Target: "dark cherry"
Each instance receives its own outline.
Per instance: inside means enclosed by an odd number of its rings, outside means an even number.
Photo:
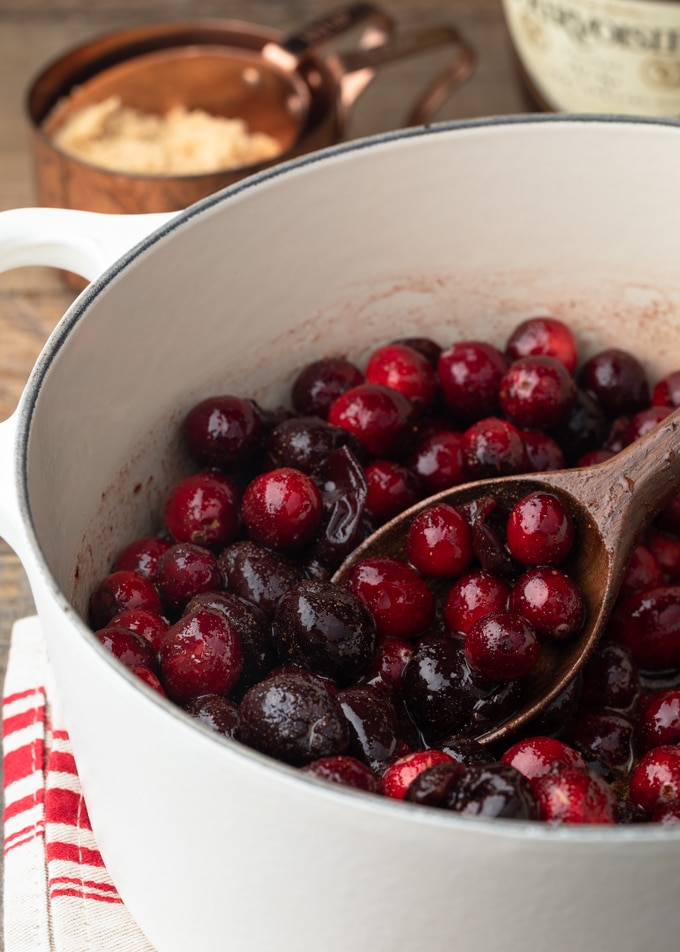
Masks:
[[[420,480],[411,470],[393,461],[377,460],[367,466],[365,472],[367,491],[365,509],[367,514],[376,525],[383,524],[419,500],[422,493]]]
[[[659,823],[668,826],[677,826],[680,822],[680,798],[666,803],[656,809],[650,818],[650,822]]]
[[[352,756],[344,755],[337,755],[320,758],[301,768],[303,773],[310,774],[323,780],[376,794],[381,793],[380,781],[370,768]]]
[[[442,347],[429,337],[407,337],[398,339],[393,341],[394,344],[400,344],[411,348],[421,354],[431,365],[435,370],[442,351]]]
[[[568,420],[576,401],[576,385],[573,378],[560,361],[548,356],[537,355],[520,358],[512,363],[499,384],[499,400],[504,413],[516,426],[529,429],[541,429],[550,430],[562,425]]]
[[[407,802],[411,802],[441,809],[453,809],[458,796],[461,779],[465,771],[465,766],[456,759],[435,764],[418,773],[409,785],[403,798]]]
[[[183,434],[189,454],[200,466],[215,467],[227,471],[233,471],[251,462],[259,450],[262,433],[261,418],[252,402],[236,396],[219,395],[206,398],[192,407],[183,422]]]
[[[647,530],[646,538],[647,544],[661,571],[661,582],[675,582],[680,574],[680,538],[676,535],[652,527]]]
[[[110,620],[109,626],[125,628],[143,636],[153,647],[157,651],[164,636],[169,626],[167,619],[160,614],[143,609],[130,609],[119,613]]]
[[[480,743],[473,738],[464,734],[449,736],[437,742],[437,748],[445,752],[456,761],[466,766],[480,766],[493,762],[495,759],[487,746]]]
[[[509,364],[505,355],[488,343],[477,341],[456,342],[442,353],[438,362],[437,372],[444,400],[456,418],[464,422],[470,422],[488,416],[496,415],[499,408],[498,393],[501,380]]]
[[[179,543],[170,547],[159,560],[156,571],[156,584],[167,612],[173,617],[179,615],[191,598],[202,592],[214,591],[222,587],[222,575],[215,555],[203,547],[189,543]]]
[[[241,726],[240,739],[247,745],[285,763],[300,767],[321,758],[344,753],[349,741],[347,722],[337,702],[323,686],[307,677],[293,674],[278,674],[268,678],[249,689],[240,705]]]
[[[362,539],[364,527],[364,519],[368,490],[366,478],[362,468],[354,453],[345,446],[331,452],[323,463],[319,464],[314,471],[314,478],[320,491],[322,502],[322,522],[315,539],[307,550],[308,562],[317,562],[328,570],[336,569]]]
[[[575,465],[578,467],[585,467],[597,465],[610,459],[615,455],[611,450],[603,449],[598,449],[586,453],[577,460]]]
[[[452,430],[440,430],[427,436],[418,443],[407,464],[423,488],[425,494],[430,495],[460,484],[465,481],[466,476],[462,434]]]
[[[229,592],[258,606],[267,616],[271,616],[281,595],[303,578],[301,569],[283,556],[267,548],[248,541],[239,541],[225,548],[219,557],[218,562],[224,578],[224,586]]]
[[[476,621],[467,633],[464,644],[465,656],[473,672],[494,681],[511,681],[526,676],[534,667],[538,660],[540,649],[540,644],[536,632],[526,619],[517,613],[510,611],[502,611],[483,616]]]
[[[240,490],[232,479],[210,472],[199,472],[190,475],[179,481],[167,495],[163,509],[163,517],[166,528],[175,542],[188,542],[211,549],[218,549],[235,540],[240,528]]]
[[[299,414],[318,416],[325,419],[331,406],[342,393],[364,382],[364,375],[353,363],[343,357],[330,357],[317,360],[305,366],[294,381],[291,394],[293,406]]]
[[[615,795],[611,787],[599,776],[591,771],[585,771],[577,767],[562,767],[535,779],[532,785],[539,805],[539,818],[548,822],[568,824],[614,824],[617,820],[617,804]]]
[[[506,345],[506,352],[511,361],[527,356],[538,355],[549,356],[561,362],[570,374],[574,373],[578,360],[578,349],[573,333],[565,323],[551,316],[529,318],[519,324],[511,334]]]
[[[609,428],[607,416],[603,408],[595,398],[581,387],[577,387],[575,402],[567,419],[552,432],[564,454],[567,463],[572,466],[585,454],[601,449]]]
[[[573,720],[567,731],[566,736],[575,747],[582,752],[589,765],[594,761],[602,765],[609,770],[620,771],[627,771],[631,766],[633,754],[633,723],[625,714],[615,711],[602,710],[583,713]]]
[[[474,480],[526,472],[529,467],[525,444],[518,429],[511,422],[495,417],[487,417],[472,424],[463,434],[462,447],[466,474],[468,479]]]
[[[547,434],[538,430],[528,430],[524,429],[519,431],[523,441],[528,465],[528,472],[542,472],[558,470],[566,467],[566,461],[564,453],[557,441]]]
[[[329,454],[343,446],[349,446],[356,455],[362,452],[361,443],[345,429],[333,426],[320,417],[306,416],[287,419],[272,430],[267,438],[266,445],[267,460],[270,468],[293,468],[311,476],[317,467],[324,463]]]
[[[298,470],[288,467],[282,467],[257,475],[244,490],[240,514],[251,541],[285,552],[297,552],[311,542],[318,532],[322,521],[323,503],[320,492],[312,478]]]
[[[137,539],[124,548],[118,555],[114,564],[114,571],[126,570],[135,572],[152,581],[155,577],[156,566],[159,558],[172,544],[170,540],[162,537],[148,536]]]
[[[472,540],[473,550],[482,570],[498,578],[513,581],[521,574],[522,566],[514,559],[507,544],[507,524],[509,512],[489,497],[484,497],[470,506],[464,507],[472,528]]]
[[[455,577],[466,571],[473,561],[472,535],[470,527],[464,515],[457,509],[444,503],[439,503],[422,510],[413,520],[408,529],[406,539],[406,550],[409,561],[421,574],[436,577]]]
[[[624,598],[641,589],[659,586],[664,580],[662,569],[660,563],[650,547],[641,542],[636,545],[632,552],[619,594],[619,598]]]
[[[673,532],[680,533],[680,494],[676,494],[664,507],[659,514],[656,520],[658,527],[664,530]]]
[[[511,588],[506,581],[482,571],[473,571],[455,581],[446,595],[443,612],[445,624],[451,632],[467,633],[478,618],[490,613],[507,609]]]
[[[504,752],[500,759],[504,763],[512,766],[523,774],[530,782],[549,773],[557,768],[570,767],[585,770],[586,765],[580,752],[557,738],[539,735],[523,739],[516,742]]]
[[[236,738],[238,735],[240,720],[238,705],[231,700],[223,696],[214,694],[206,694],[189,700],[184,706],[184,710],[193,718],[211,730],[231,738]]]
[[[596,397],[607,413],[612,417],[638,412],[650,403],[650,395],[649,386],[644,369],[638,359],[628,352],[617,348],[610,348],[598,352],[584,363],[578,375],[579,383]]]
[[[581,629],[585,618],[585,603],[580,589],[572,579],[559,569],[539,566],[524,573],[515,583],[510,596],[509,609],[525,617],[542,640],[561,640],[572,637]]]
[[[631,773],[630,778],[630,798],[633,803],[641,808],[648,814],[652,814],[670,802],[680,800],[680,745],[662,745],[654,748],[645,753]]]
[[[134,571],[126,570],[118,570],[105,577],[95,588],[89,600],[89,620],[93,629],[103,628],[116,615],[125,610],[134,609],[143,609],[162,615],[162,604],[157,588],[150,580]]]
[[[635,728],[636,748],[643,753],[655,747],[680,744],[680,690],[660,691],[647,702],[637,718]]]
[[[537,566],[541,565],[558,566],[565,560],[571,551],[575,538],[575,528],[573,518],[565,506],[558,497],[550,493],[538,491],[526,496],[513,507],[507,523],[507,545],[514,558],[521,564],[527,566]]]
[[[328,414],[329,423],[346,429],[357,437],[367,452],[376,457],[395,458],[403,457],[411,442],[414,419],[414,404],[402,393],[384,385],[365,383],[344,392],[332,405]]]
[[[391,697],[399,688],[403,672],[414,651],[414,643],[394,638],[382,638],[379,643],[375,654],[361,681],[369,685],[380,688],[386,692]]]
[[[348,752],[381,774],[389,763],[396,759],[399,741],[397,715],[389,698],[382,690],[366,685],[359,685],[339,691],[336,697],[348,722],[350,738]]]
[[[242,667],[242,650],[239,634],[235,626],[222,614],[211,609],[200,608],[179,619],[167,632],[160,649],[160,678],[168,696],[180,704],[185,704],[193,698],[206,694],[227,695],[238,681]]]
[[[150,688],[163,697],[168,697],[157,675],[152,669],[144,665],[132,664],[126,667]]]
[[[565,728],[576,714],[580,703],[582,687],[582,681],[580,673],[564,687],[536,719],[532,723],[532,730],[541,735],[553,735],[559,738],[563,735]]]
[[[652,391],[651,401],[654,406],[663,406],[673,408],[680,406],[680,370],[676,370],[667,375],[657,382]]]
[[[581,704],[586,709],[606,708],[626,712],[634,708],[640,694],[640,677],[630,649],[621,644],[611,641],[602,641],[595,649],[583,668],[582,677]]]
[[[434,749],[429,749],[409,753],[399,758],[387,767],[382,777],[381,788],[383,794],[394,799],[403,800],[410,786],[419,774],[438,764],[446,763],[453,764],[458,771],[461,765],[456,764],[450,756],[442,751]]]
[[[630,423],[630,416],[626,415],[621,415],[613,419],[608,429],[604,440],[602,446],[605,450],[608,450],[614,454],[619,453],[628,443],[627,434]]]
[[[426,631],[433,624],[435,609],[434,598],[423,578],[410,565],[388,558],[376,557],[359,561],[350,569],[345,578],[345,587],[368,608],[375,621],[379,636],[405,639],[414,638]]]
[[[621,601],[613,613],[608,629],[610,636],[630,649],[634,661],[639,668],[650,671],[663,671],[680,665],[680,585],[663,585],[636,592]]]
[[[376,625],[371,614],[362,602],[349,592],[329,583],[309,580],[300,582],[282,595],[275,610],[272,631],[281,662],[304,665],[312,672],[346,684],[360,676],[373,658],[377,645]]]
[[[148,640],[138,633],[125,628],[111,625],[96,631],[95,636],[109,652],[119,659],[126,667],[141,666],[151,669],[155,674],[158,670],[158,657],[156,651]]]
[[[399,391],[412,401],[422,407],[427,407],[434,401],[438,386],[435,371],[430,362],[420,352],[405,344],[393,343],[378,348],[370,355],[365,372],[366,382],[383,385]]]
[[[534,820],[538,818],[538,805],[530,783],[520,772],[510,765],[501,763],[493,763],[481,766],[470,766],[465,768],[460,779],[457,795],[450,809],[465,816],[527,820]]]

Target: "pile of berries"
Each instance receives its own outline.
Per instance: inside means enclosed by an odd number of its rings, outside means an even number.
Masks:
[[[553,317],[536,317],[519,324],[502,350],[480,341],[458,341],[444,349],[428,338],[400,339],[374,350],[363,370],[343,357],[322,358],[304,367],[292,383],[291,408],[264,409],[252,400],[227,394],[207,398],[192,408],[181,425],[184,445],[197,470],[170,489],[158,534],[130,542],[90,596],[89,619],[96,636],[124,665],[207,727],[327,781],[468,815],[577,823],[680,822],[680,496],[670,502],[636,545],[608,631],[583,671],[524,734],[507,743],[479,743],[486,730],[510,716],[522,703],[525,683],[546,641],[574,637],[584,624],[584,599],[569,573],[570,556],[578,544],[570,514],[556,495],[536,491],[509,508],[488,496],[460,508],[433,502],[410,523],[404,559],[368,558],[355,564],[340,586],[330,581],[341,563],[371,531],[421,499],[464,482],[494,476],[593,465],[620,451],[680,405],[680,370],[651,386],[637,358],[621,349],[605,349],[581,363],[571,329]]]

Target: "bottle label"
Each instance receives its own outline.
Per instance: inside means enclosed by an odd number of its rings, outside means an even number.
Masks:
[[[544,102],[556,111],[609,113],[669,117],[680,117],[680,3],[642,0],[503,0],[506,21],[519,59],[529,79]]]

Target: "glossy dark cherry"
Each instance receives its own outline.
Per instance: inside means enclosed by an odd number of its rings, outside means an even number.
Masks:
[[[168,695],[179,704],[185,704],[193,698],[207,694],[227,695],[238,681],[242,667],[242,650],[238,630],[222,614],[211,609],[198,609],[183,616],[168,631],[160,647],[160,679]]]
[[[240,541],[226,547],[217,560],[224,579],[224,587],[231,593],[254,604],[268,616],[272,615],[279,599],[284,592],[301,580],[302,574],[300,567],[281,555],[267,548],[250,541]]]
[[[450,588],[445,598],[443,614],[448,631],[467,633],[478,618],[489,613],[506,610],[511,589],[506,581],[485,572],[473,571],[457,580]]]
[[[554,494],[543,492],[534,492],[525,497],[514,506],[510,514],[507,525],[507,544],[512,555],[521,564],[527,566],[537,566],[541,565],[558,566],[568,557],[575,540],[575,530],[573,518],[561,501]]]
[[[504,354],[490,344],[479,341],[456,342],[443,351],[438,362],[437,373],[440,381],[442,393],[447,405],[456,418],[464,422],[469,422],[497,414],[499,407],[498,394],[500,382],[508,366],[509,362]]]
[[[419,774],[438,764],[453,764],[457,772],[461,767],[447,754],[439,750],[431,749],[410,753],[396,760],[388,767],[382,777],[381,786],[383,795],[396,799],[403,800],[410,786]]]
[[[505,611],[488,614],[478,619],[467,633],[464,644],[465,656],[473,672],[494,681],[511,681],[526,676],[533,668],[538,660],[540,649],[538,637],[535,631],[528,621],[516,612]]]
[[[675,534],[671,534],[651,526],[648,530],[646,536],[647,544],[661,571],[661,582],[677,582],[680,576],[680,538]],[[654,584],[653,579],[649,587]]]
[[[435,764],[419,772],[409,784],[403,799],[408,802],[441,809],[453,809],[459,793],[460,783],[466,767],[458,760],[454,759]]]
[[[380,793],[380,781],[370,768],[352,756],[344,755],[337,755],[320,758],[301,768],[303,773],[310,774],[328,782],[347,786],[375,794]]]
[[[188,542],[211,549],[220,549],[236,539],[240,526],[240,492],[235,482],[229,478],[210,472],[199,472],[188,476],[176,484],[167,495],[163,509],[163,515],[165,526],[175,542]]]
[[[638,359],[628,352],[617,348],[608,348],[597,353],[584,363],[578,375],[579,384],[593,394],[611,417],[638,412],[650,403],[650,395],[649,386],[644,369]]]
[[[408,461],[408,466],[417,478],[425,493],[430,495],[465,482],[466,475],[462,433],[451,430],[441,430],[426,437],[419,442]]]
[[[574,373],[578,360],[578,349],[573,333],[565,323],[551,316],[528,318],[518,325],[511,334],[506,345],[506,353],[512,362],[522,357],[537,355],[549,356],[561,362],[570,374]]]
[[[247,532],[252,541],[285,552],[297,552],[313,540],[321,525],[323,506],[321,494],[314,481],[308,475],[290,467],[282,467],[256,476],[248,485],[243,495],[241,514]]]
[[[560,361],[548,356],[537,355],[520,358],[512,363],[503,377],[499,386],[499,401],[504,414],[518,427],[550,430],[566,423],[576,401],[576,385],[573,378]]]
[[[434,620],[434,599],[424,579],[410,566],[392,559],[378,557],[358,561],[348,573],[345,580],[345,587],[368,608],[373,617],[379,636],[408,639],[416,637],[426,631]]]
[[[105,577],[96,587],[92,593],[89,602],[89,620],[94,629],[102,628],[109,623],[111,619],[122,611],[132,609],[144,609],[158,614],[162,614],[162,604],[157,588],[149,579],[131,570],[118,570]]]
[[[516,582],[510,595],[509,606],[511,610],[522,615],[532,626],[542,640],[560,640],[572,637],[581,629],[585,618],[585,604],[582,593],[574,581],[559,569],[540,566],[525,572]]]
[[[630,649],[634,661],[640,669],[652,671],[663,671],[680,665],[680,585],[663,585],[638,591],[624,599],[615,610],[608,628],[609,635]]]
[[[192,717],[209,729],[234,739],[238,736],[240,721],[238,705],[224,696],[213,694],[206,694],[189,700],[184,706],[184,710]]]
[[[581,387],[577,387],[575,402],[567,419],[552,432],[562,451],[568,465],[575,465],[577,461],[586,454],[602,448],[609,429],[608,419],[604,409],[594,397]]]
[[[404,394],[385,385],[366,383],[345,392],[332,404],[328,414],[328,422],[345,429],[357,437],[367,452],[377,457],[394,458],[402,457],[412,440],[412,428],[414,420],[414,405]]]
[[[466,475],[469,480],[474,480],[526,472],[529,466],[525,443],[518,429],[511,422],[495,417],[487,417],[472,424],[463,434],[462,445]]]
[[[156,566],[159,558],[172,544],[171,540],[162,537],[146,536],[137,539],[125,547],[118,555],[114,564],[114,571],[126,570],[135,572],[152,581],[155,577]]]
[[[183,421],[183,434],[189,454],[200,466],[217,467],[226,471],[232,471],[251,462],[259,449],[262,432],[261,418],[252,402],[236,396],[218,395],[204,399],[192,408]]]
[[[361,681],[362,682],[382,689],[390,696],[399,689],[403,672],[414,651],[414,643],[394,638],[381,638],[373,658]]]
[[[170,547],[159,560],[156,571],[156,585],[160,593],[164,608],[170,616],[174,617],[181,613],[191,598],[200,593],[217,590],[222,587],[222,576],[216,556],[205,548],[189,543],[179,543]]]
[[[630,718],[620,712],[601,710],[582,713],[571,722],[565,736],[582,753],[589,764],[596,763],[609,770],[626,771],[630,768],[633,758],[633,724]]]
[[[283,421],[271,431],[267,438],[266,445],[267,460],[271,468],[293,468],[311,476],[317,468],[324,463],[329,455],[342,446],[349,446],[355,454],[361,453],[361,443],[343,428],[333,426],[318,416],[292,417]]]
[[[350,739],[348,752],[369,766],[381,775],[388,764],[396,759],[399,745],[398,723],[395,710],[389,697],[380,689],[367,685],[360,685],[341,690],[336,697],[348,722]]]
[[[415,403],[422,407],[427,407],[434,401],[438,386],[435,372],[429,360],[418,351],[407,345],[398,343],[381,346],[370,355],[365,372],[367,382],[387,386],[399,391]]]
[[[365,508],[366,513],[376,526],[389,520],[419,500],[422,494],[421,483],[415,473],[394,461],[376,460],[367,466],[365,472],[367,487],[367,494]]]
[[[470,817],[497,818],[532,820],[538,818],[538,805],[530,783],[520,772],[510,765],[502,763],[495,763],[484,765],[474,765],[464,768],[459,779],[457,793],[450,807],[455,812]]]
[[[350,361],[342,357],[321,358],[309,364],[300,371],[293,384],[291,394],[293,406],[300,415],[315,415],[325,419],[331,406],[342,393],[364,382],[364,374]]]
[[[466,571],[473,561],[472,535],[470,527],[464,515],[458,510],[444,503],[431,506],[419,513],[410,525],[406,537],[406,550],[409,561],[421,574],[437,577],[456,577]]]
[[[581,705],[587,709],[605,708],[627,712],[634,708],[640,694],[641,687],[639,673],[630,650],[623,645],[612,641],[603,641],[596,648],[584,667],[582,674]]]

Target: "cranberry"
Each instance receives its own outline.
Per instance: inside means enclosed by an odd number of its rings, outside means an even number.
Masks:
[[[114,571],[126,570],[135,572],[152,581],[154,580],[157,563],[159,558],[172,544],[170,540],[159,537],[142,537],[132,542],[121,551],[116,559],[114,566]]]
[[[652,394],[651,401],[654,406],[661,406],[673,408],[680,406],[680,371],[676,370],[667,375],[656,383],[653,389]]]
[[[680,574],[680,538],[650,526],[647,532],[647,544],[661,571],[661,581],[674,582]]]
[[[178,543],[167,550],[159,560],[156,572],[156,584],[161,595],[164,605],[171,616],[175,616],[181,612],[192,597],[202,592],[212,591],[222,587],[222,576],[216,556],[205,548],[189,543]]]
[[[541,430],[519,430],[524,445],[529,472],[543,472],[557,470],[564,468],[566,464],[564,453],[558,442]]]
[[[512,363],[503,377],[499,387],[499,400],[504,413],[518,427],[550,430],[563,424],[567,421],[576,401],[576,383],[561,362],[551,357],[538,355],[521,358]]]
[[[397,757],[398,743],[398,727],[395,709],[386,694],[379,689],[366,685],[343,689],[336,696],[348,723],[350,740],[348,752],[353,755],[376,771],[382,773],[387,765]]]
[[[239,512],[240,502],[240,493],[235,483],[229,479],[210,472],[200,472],[188,476],[175,485],[166,498],[163,511],[164,523],[175,542],[188,542],[208,548],[221,548],[236,538],[240,524]]]
[[[282,595],[277,605],[273,621],[273,633],[281,660],[285,663],[301,664],[309,670],[342,683],[348,683],[358,677],[366,668],[373,657],[377,646],[376,627],[371,615],[365,606],[349,592],[329,583],[314,581],[302,581]]]
[[[352,363],[344,357],[329,357],[315,361],[305,366],[294,381],[291,394],[293,406],[298,413],[305,415],[314,415],[326,419],[330,407],[340,395],[364,382],[364,374]]]
[[[477,619],[492,612],[501,611],[507,609],[510,587],[504,580],[484,572],[474,571],[460,578],[450,588],[445,599],[443,612],[446,625],[451,632],[468,632]]]
[[[184,419],[183,432],[189,454],[200,466],[215,467],[228,471],[234,470],[252,461],[259,449],[262,432],[261,420],[253,403],[232,395],[220,395],[207,398],[194,406]]]
[[[651,816],[650,820],[655,823],[659,823],[663,825],[674,826],[680,824],[680,799],[667,802],[657,808]]]
[[[455,763],[447,754],[438,750],[424,750],[408,754],[396,760],[388,767],[383,775],[381,785],[383,794],[394,799],[403,800],[409,787],[420,773],[437,764],[450,763]],[[456,763],[456,768],[460,769]]]
[[[403,672],[414,651],[413,643],[394,638],[383,638],[379,643],[376,653],[364,676],[363,681],[370,685],[382,688],[388,695],[392,695],[399,686]]]
[[[624,415],[617,417],[612,421],[602,445],[604,449],[609,451],[615,454],[620,452],[628,444],[627,435],[630,423],[630,416]]]
[[[623,645],[610,641],[599,643],[583,668],[581,701],[584,708],[597,708],[604,707],[625,712],[633,708],[640,694],[640,678],[630,650]]]
[[[358,561],[348,572],[345,579],[345,587],[366,606],[375,620],[378,635],[408,639],[418,636],[428,629],[434,620],[434,599],[424,580],[412,567],[392,559],[377,557]]]
[[[158,670],[158,664],[157,653],[148,640],[139,634],[123,627],[108,626],[95,632],[97,638],[109,652],[119,659],[127,667],[142,666],[150,669],[155,672]]]
[[[322,517],[322,497],[314,481],[304,473],[288,467],[283,467],[256,476],[244,491],[241,512],[244,524],[251,539],[258,544],[267,545],[284,552],[295,552],[310,543],[320,528]]]
[[[240,675],[242,666],[242,648],[237,630],[222,614],[210,609],[199,609],[184,616],[170,628],[162,642],[160,650],[161,680],[168,695],[178,703],[183,704],[200,695],[207,694],[227,695],[235,685]]]
[[[630,775],[630,796],[633,803],[641,808],[648,814],[653,814],[667,803],[680,799],[680,746],[672,745],[661,745],[646,752]]]
[[[521,615],[508,611],[491,613],[477,620],[467,633],[464,644],[465,656],[473,672],[494,681],[509,681],[526,676],[536,664],[540,651],[538,638],[533,628]]]
[[[511,334],[506,346],[506,352],[512,361],[523,357],[537,355],[549,356],[561,362],[570,374],[574,373],[578,360],[578,352],[575,338],[568,326],[556,318],[547,316],[527,319],[518,325]]]
[[[349,446],[355,454],[362,451],[360,442],[344,429],[333,426],[319,417],[293,417],[282,422],[271,431],[266,441],[267,460],[272,468],[293,468],[312,476],[316,468],[323,464],[328,456],[342,446]]]
[[[619,598],[624,598],[641,589],[659,586],[663,581],[662,570],[658,560],[650,548],[642,543],[638,543],[632,551],[619,594]]]
[[[632,759],[633,724],[630,719],[620,712],[602,710],[583,713],[576,718],[568,728],[567,737],[584,755],[590,764],[594,760],[606,768],[621,771],[629,769]]]
[[[372,353],[367,364],[365,374],[367,382],[387,386],[399,391],[415,403],[424,407],[432,403],[437,393],[437,379],[431,363],[418,351],[404,344],[392,343],[379,348]]]
[[[680,744],[680,690],[662,691],[650,700],[639,714],[636,724],[636,743],[639,749],[643,752],[659,746],[676,745]]]
[[[498,392],[501,379],[508,366],[508,360],[498,349],[487,343],[476,341],[457,342],[440,354],[437,371],[445,401],[456,417],[467,422],[496,414],[499,408]]]
[[[418,501],[421,495],[421,487],[419,479],[413,472],[393,461],[377,460],[367,466],[365,473],[367,488],[367,495],[365,509],[368,516],[377,524],[381,524],[389,520]]]
[[[638,359],[628,352],[614,348],[600,351],[584,363],[579,374],[579,383],[595,396],[611,417],[634,413],[648,405],[650,401],[649,387],[645,372]]]
[[[276,674],[251,687],[242,700],[240,708],[241,719],[240,738],[244,743],[274,758],[295,766],[301,766],[321,758],[341,754],[346,750],[349,739],[347,723],[337,702],[320,683],[297,674]]]
[[[585,603],[580,590],[573,580],[558,569],[546,567],[536,567],[528,571],[517,580],[510,595],[509,609],[521,615],[527,620],[542,639],[560,640],[571,637],[581,629],[585,616]]]
[[[219,566],[224,577],[225,586],[229,592],[257,606],[268,616],[272,615],[279,599],[286,590],[302,579],[301,569],[278,553],[249,541],[240,541],[227,546],[218,558]]]
[[[136,664],[132,664],[127,666],[130,671],[134,674],[150,688],[163,697],[168,697],[157,675],[152,669],[145,665]]]
[[[662,671],[680,665],[680,585],[665,585],[638,591],[624,599],[615,609],[608,630],[613,638],[629,648],[635,662],[640,668],[651,671]]]
[[[105,577],[94,589],[89,602],[89,618],[93,629],[104,628],[116,614],[129,609],[143,609],[160,614],[162,609],[159,593],[151,581],[135,572],[128,570],[118,570]]]
[[[419,513],[410,524],[406,539],[406,548],[409,561],[421,574],[439,577],[444,576],[456,577],[469,568],[473,558],[471,530],[465,518],[460,511],[444,503],[431,506]]]
[[[629,445],[641,437],[654,428],[668,416],[673,410],[669,407],[661,407],[657,406],[644,409],[633,415],[629,420],[623,436],[624,445]]]
[[[395,340],[391,343],[404,345],[411,348],[421,354],[430,364],[435,370],[442,351],[442,347],[429,337],[421,337],[406,337]]]
[[[426,437],[418,444],[408,462],[409,469],[413,472],[428,495],[436,493],[460,484],[466,480],[462,433],[450,430],[441,430]]]
[[[538,819],[538,805],[529,781],[517,770],[512,766],[504,763],[494,763],[481,766],[471,766],[464,768],[459,781],[457,793],[451,809],[465,816],[530,820]]]
[[[576,467],[585,467],[597,465],[610,459],[615,455],[611,450],[603,449],[598,449],[586,453],[576,461]]]
[[[512,423],[495,417],[487,417],[472,424],[463,434],[462,447],[467,477],[472,480],[527,472],[528,460],[524,441],[520,433]]]
[[[190,716],[209,729],[215,732],[233,738],[238,736],[240,721],[238,705],[224,696],[213,694],[206,694],[190,700],[184,705],[184,709]]]
[[[611,787],[600,777],[592,772],[585,771],[577,767],[562,767],[535,779],[532,785],[538,802],[540,819],[554,823],[573,824],[611,824],[617,822],[617,807],[616,798]]]
[[[532,782],[537,779],[547,774],[556,768],[569,767],[585,770],[586,766],[580,753],[562,741],[552,737],[540,736],[534,736],[515,742],[500,758],[502,763],[509,764],[519,771]]]
[[[366,383],[345,392],[332,404],[328,416],[329,423],[346,429],[357,437],[367,452],[376,457],[394,458],[402,455],[411,435],[414,418],[414,405],[408,398],[398,391],[382,385]]]
[[[658,526],[665,530],[680,533],[680,494],[676,494],[664,507],[661,511],[656,521]]]
[[[552,494],[538,491],[527,495],[513,507],[507,525],[507,542],[510,552],[517,561],[526,566],[550,565],[556,566],[563,562],[570,553],[575,537],[574,521],[569,512],[559,498]]]
[[[381,791],[379,779],[370,768],[353,757],[346,755],[337,755],[320,758],[301,768],[302,772],[310,774],[323,780],[377,794]]]
[[[122,627],[142,635],[152,646],[157,652],[163,637],[169,626],[168,621],[158,613],[142,609],[130,609],[119,613],[110,620],[109,625],[113,627]]]

